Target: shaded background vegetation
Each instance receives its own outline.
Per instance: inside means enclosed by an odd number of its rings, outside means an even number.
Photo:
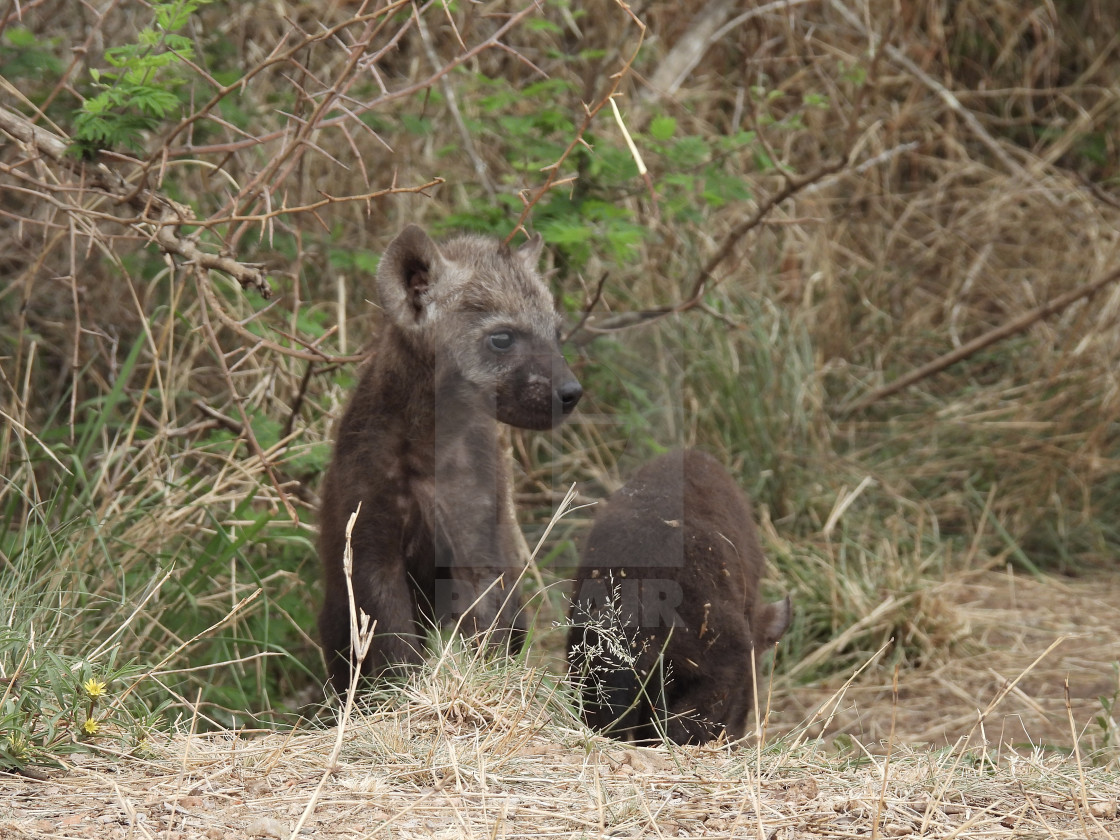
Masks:
[[[317,598],[313,513],[331,431],[373,329],[370,280],[381,249],[404,223],[514,235],[521,224],[546,236],[550,279],[572,327],[569,354],[587,392],[578,417],[555,434],[515,433],[520,504],[531,544],[572,482],[585,502],[604,496],[643,458],[682,442],[718,453],[755,498],[775,567],[771,589],[792,591],[799,615],[778,669],[801,683],[844,671],[886,646],[887,660],[916,669],[964,642],[930,584],[1009,563],[1031,574],[1093,575],[1110,571],[1118,548],[1118,285],[1102,281],[1097,291],[889,395],[876,390],[1063,294],[1119,269],[1120,9],[1106,1],[712,2],[688,10],[669,2],[416,3],[110,2],[99,7],[62,0],[30,0],[0,13],[0,557],[8,632],[0,641],[3,669],[86,675],[130,662],[146,686],[134,723],[160,703],[224,726],[289,713],[321,697],[322,663],[312,635]],[[590,514],[584,507],[563,519],[536,559],[538,652],[547,659],[560,635],[565,577]],[[42,698],[4,698],[6,721],[28,723]],[[59,698],[62,731],[83,702]],[[130,745],[144,726],[119,724]]]

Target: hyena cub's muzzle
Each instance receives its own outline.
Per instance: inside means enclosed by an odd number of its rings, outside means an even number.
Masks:
[[[544,342],[524,341],[522,347],[514,346],[510,348],[516,360],[508,369],[509,373],[497,387],[497,420],[513,426],[534,430],[547,430],[560,424],[573,412],[582,395],[582,388],[557,348],[540,346]]]

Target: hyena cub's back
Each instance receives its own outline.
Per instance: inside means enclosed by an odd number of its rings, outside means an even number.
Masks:
[[[571,677],[582,690],[584,715],[588,725],[620,738],[646,741],[664,738],[680,743],[703,743],[726,729],[729,740],[743,737],[757,691],[751,668],[788,628],[791,612],[789,599],[765,605],[758,598],[764,563],[748,500],[724,468],[712,457],[696,450],[671,452],[643,466],[625,486],[611,496],[597,516],[577,570],[568,654]]]
[[[333,459],[322,488],[319,551],[324,574],[325,600],[318,624],[333,683],[340,692],[349,684],[352,666],[349,600],[342,562],[347,519],[362,504],[352,535],[354,603],[376,622],[374,642],[361,671],[374,676],[395,665],[420,662],[425,632],[441,622],[459,622],[465,633],[494,627],[493,642],[518,646],[524,625],[515,588],[524,561],[523,542],[514,519],[509,459],[499,440],[497,421],[529,429],[549,429],[563,420],[577,404],[582,391],[560,353],[557,315],[548,289],[536,269],[542,245],[539,234],[515,250],[489,237],[465,236],[437,244],[421,228],[409,226],[387,247],[376,276],[384,320],[376,350],[338,427]]]

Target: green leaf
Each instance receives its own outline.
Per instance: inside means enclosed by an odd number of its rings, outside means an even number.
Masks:
[[[657,140],[664,141],[670,139],[675,133],[677,126],[677,119],[666,116],[659,116],[652,119],[649,126],[649,132],[652,137]]]
[[[593,232],[589,226],[578,221],[572,222],[555,221],[540,224],[540,232],[551,245],[561,246],[582,244],[591,239]]]
[[[402,113],[400,116],[401,123],[406,133],[413,135],[425,135],[431,133],[432,127],[431,119],[420,117],[407,113]]]
[[[35,34],[28,29],[21,27],[12,27],[5,32],[5,36],[11,45],[17,47],[29,48],[37,45],[37,40]]]
[[[136,108],[155,117],[161,118],[174,109],[180,104],[179,99],[171,92],[163,88],[150,85],[143,85],[135,88],[132,92],[133,103]]]
[[[557,34],[563,31],[559,25],[552,21],[542,18],[530,18],[524,26],[531,31],[539,31]]]
[[[708,157],[708,148],[703,138],[695,136],[686,136],[677,141],[667,154],[670,161],[676,166],[686,168],[695,166],[705,161]]]

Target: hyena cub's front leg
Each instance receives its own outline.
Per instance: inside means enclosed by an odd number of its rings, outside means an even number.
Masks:
[[[498,452],[494,464],[482,464],[476,451],[473,457],[464,457],[481,430],[458,427],[456,434],[462,439],[456,443],[447,436],[442,439],[444,459],[437,459],[437,487],[444,488],[436,497],[439,543],[437,547],[436,620],[443,624],[457,624],[465,634],[483,634],[492,646],[519,651],[527,625],[517,594],[518,582],[528,560],[528,551],[514,516],[510,462],[507,452]]]

